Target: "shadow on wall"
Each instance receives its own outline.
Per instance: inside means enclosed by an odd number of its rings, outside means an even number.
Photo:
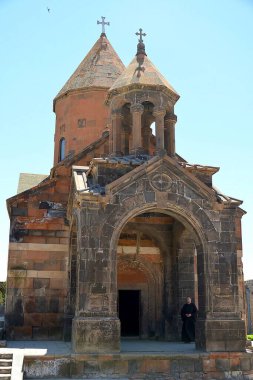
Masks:
[[[0,304],[0,316],[4,315],[5,309],[4,305],[2,304]]]

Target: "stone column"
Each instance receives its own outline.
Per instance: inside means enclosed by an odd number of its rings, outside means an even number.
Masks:
[[[142,150],[142,144],[141,127],[142,129],[141,120],[142,114],[144,110],[144,107],[140,104],[135,104],[130,107],[130,112],[131,110],[133,120],[132,127],[132,142],[131,153],[135,154],[136,153]]]
[[[128,125],[124,125],[122,129],[121,138],[121,143],[122,153],[125,155],[129,154],[130,146],[129,141],[130,131],[130,127]]]
[[[147,153],[148,155],[149,151],[150,145],[151,129],[149,125],[149,124],[145,125],[144,124],[143,133],[143,146],[145,153]]]
[[[164,108],[160,107],[155,107],[153,111],[153,116],[155,117],[156,133],[156,153],[162,152],[164,149],[164,117],[166,113],[166,111]]]
[[[170,157],[174,157],[175,155],[175,125],[177,121],[177,117],[175,114],[171,113],[166,115],[164,122],[165,129],[164,133],[165,139],[164,147]]]
[[[121,155],[121,127],[122,117],[121,110],[113,110],[112,113],[112,153],[117,156],[117,155]]]

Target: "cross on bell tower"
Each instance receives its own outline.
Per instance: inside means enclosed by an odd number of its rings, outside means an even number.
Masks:
[[[137,57],[139,56],[146,55],[145,49],[145,45],[143,41],[143,38],[141,38],[146,36],[146,33],[143,33],[142,27],[141,29],[140,27],[139,32],[134,33],[138,36],[139,36],[137,48]]]
[[[105,17],[101,16],[102,21],[97,20],[97,24],[101,24],[102,26],[102,31],[101,36],[105,36],[106,35],[105,30],[105,25],[108,25],[109,27],[110,23],[111,22],[106,22],[105,19]]]

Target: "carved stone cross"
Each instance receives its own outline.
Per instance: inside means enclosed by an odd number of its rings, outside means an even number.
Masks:
[[[142,36],[143,37],[144,36],[145,38],[146,34],[147,33],[142,33],[142,27],[141,29],[140,27],[139,32],[134,33],[138,36],[140,36],[139,42],[143,42]]]
[[[105,17],[101,16],[102,21],[97,21],[97,24],[102,24],[102,34],[105,34],[105,25],[108,25],[109,27],[110,23],[111,22],[105,22]]]

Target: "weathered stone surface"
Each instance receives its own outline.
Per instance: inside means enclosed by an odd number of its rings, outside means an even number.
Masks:
[[[210,353],[186,354],[149,354],[135,355],[130,353],[118,355],[108,354],[102,355],[87,354],[67,356],[61,358],[56,357],[53,362],[51,357],[35,358],[34,359],[25,357],[24,362],[24,368],[27,378],[56,377],[67,377],[97,379],[95,378],[118,379],[171,380],[202,380],[206,379],[213,380],[249,380],[252,376],[253,370],[251,358],[251,354],[241,353],[237,353],[236,359],[239,365],[236,370],[232,364],[235,359],[232,353],[220,353],[214,354]]]
[[[120,335],[120,322],[118,318],[96,318],[98,317],[90,318],[76,318],[76,316],[73,320],[72,339],[72,348],[75,353],[94,352],[118,352],[120,349],[119,341]]]
[[[243,320],[232,320],[208,320],[204,321],[198,320],[196,330],[197,337],[196,338],[196,344],[198,348],[204,349],[207,351],[224,351],[231,352],[235,351],[241,352],[245,351],[245,324]]]

